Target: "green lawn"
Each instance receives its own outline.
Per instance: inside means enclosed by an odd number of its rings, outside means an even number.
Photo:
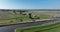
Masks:
[[[45,32],[60,32],[60,27],[50,30],[44,31]]]
[[[47,25],[35,27],[25,28],[19,28],[15,31],[17,32],[20,32],[22,30],[25,32],[60,32],[60,22],[58,23]]]

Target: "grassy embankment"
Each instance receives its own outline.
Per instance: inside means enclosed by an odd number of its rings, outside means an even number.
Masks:
[[[20,28],[16,29],[16,32],[24,31],[25,32],[60,32],[60,22],[58,23],[52,24],[41,26],[34,27],[24,28]]]

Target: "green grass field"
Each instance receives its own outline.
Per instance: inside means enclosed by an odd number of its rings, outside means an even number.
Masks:
[[[24,28],[20,28],[16,29],[16,32],[22,32],[20,31],[29,32],[60,32],[60,22],[58,23],[47,25],[34,27]]]
[[[31,20],[28,15],[28,13],[29,13],[31,12],[26,12],[25,11],[26,15],[23,15],[18,12],[16,12],[16,14],[12,11],[5,12],[1,11],[0,12],[0,22],[5,22],[16,21],[20,19],[23,19],[25,21]],[[44,11],[46,12],[36,11],[32,11],[32,17],[37,16],[34,18],[39,17],[41,19],[46,19],[50,18],[49,15],[60,14],[60,12],[55,11],[57,12],[53,12],[49,11],[49,12]]]
[[[15,12],[17,13],[15,15],[12,11],[6,12],[2,12],[1,10],[0,17],[1,15],[0,22],[9,22],[13,20],[15,21],[16,20],[23,19],[24,21],[31,20],[27,14],[25,15],[19,14],[19,12]],[[31,13],[34,15],[38,15],[36,16],[42,19],[44,19],[48,18],[48,15],[43,14],[41,13],[42,14],[36,13]],[[26,13],[27,13],[27,12],[26,11]]]

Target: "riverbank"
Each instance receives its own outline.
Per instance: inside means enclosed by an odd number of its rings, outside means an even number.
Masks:
[[[42,26],[36,26],[30,27],[20,28],[16,29],[16,31],[14,32],[22,32],[20,31],[29,32],[37,32],[35,31],[40,32],[58,32],[56,31],[60,32],[60,22],[57,22],[57,23],[44,25]]]
[[[42,22],[51,21],[52,20],[53,21],[55,19],[41,19],[43,20],[33,21],[27,21],[19,22],[7,23],[9,22],[5,23],[1,23],[0,26],[0,27],[3,26],[8,26],[13,25],[24,24],[31,24],[37,22]]]

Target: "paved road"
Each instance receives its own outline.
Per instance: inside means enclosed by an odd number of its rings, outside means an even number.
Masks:
[[[47,23],[56,22],[58,20],[46,20],[46,22],[36,22],[23,24],[14,25],[2,27],[0,27],[0,32],[14,32],[15,29],[21,27],[33,26],[39,25]]]

